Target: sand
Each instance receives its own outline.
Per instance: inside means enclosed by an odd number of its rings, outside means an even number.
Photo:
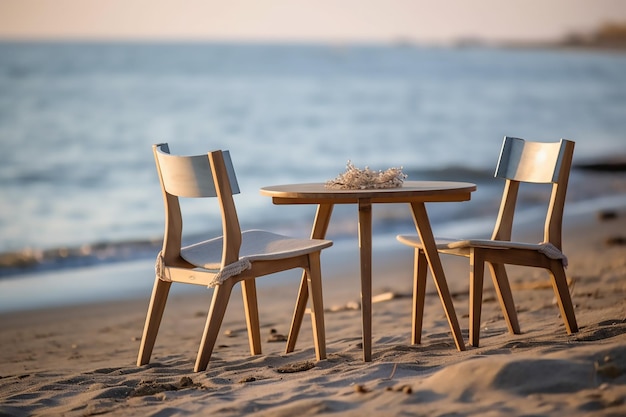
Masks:
[[[545,271],[529,268],[510,268],[510,272],[522,335],[509,335],[490,282],[486,284],[481,327],[481,347],[456,351],[440,302],[431,281],[425,309],[422,345],[410,346],[412,252],[407,248],[374,254],[374,294],[388,294],[373,306],[373,360],[365,364],[361,359],[361,321],[358,306],[358,273],[354,254],[338,259],[323,255],[328,359],[315,362],[310,321],[306,317],[295,352],[286,356],[280,336],[287,333],[299,280],[296,273],[292,283],[279,287],[264,285],[259,288],[260,315],[264,339],[262,355],[250,357],[240,294],[234,292],[216,349],[206,372],[192,372],[211,292],[198,286],[197,293],[179,294],[171,297],[150,364],[139,368],[135,365],[149,294],[142,299],[3,314],[0,318],[0,416],[66,416],[153,416],[202,415],[314,416],[323,415],[360,416],[374,415],[451,416],[625,416],[626,408],[626,212],[618,209],[615,215],[601,219],[597,212],[580,213],[567,217],[563,247],[569,258],[568,272],[580,331],[567,336]],[[466,342],[468,333],[468,271],[465,259],[442,257]]]

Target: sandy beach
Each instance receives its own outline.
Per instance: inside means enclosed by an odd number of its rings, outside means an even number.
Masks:
[[[149,294],[142,299],[2,314],[0,318],[0,416],[84,416],[97,415],[118,416],[239,415],[279,416],[341,415],[490,416],[626,416],[626,210],[620,209],[601,213],[597,211],[567,215],[564,234],[564,251],[569,259],[568,273],[580,331],[567,336],[545,271],[530,268],[509,268],[522,334],[508,334],[490,279],[486,279],[481,329],[481,346],[457,352],[440,302],[430,278],[421,345],[410,346],[412,252],[398,243],[397,250],[374,254],[374,294],[388,294],[373,306],[373,361],[366,364],[361,359],[361,324],[356,253],[339,260],[330,251],[323,256],[328,360],[315,362],[310,322],[306,317],[295,352],[285,356],[281,336],[288,331],[299,279],[297,273],[291,283],[277,288],[266,284],[259,287],[260,317],[264,339],[262,356],[249,356],[241,296],[234,292],[215,352],[206,372],[192,372],[211,293],[199,286],[194,294],[179,294],[171,297],[149,366],[135,365]],[[466,343],[468,328],[468,269],[465,259],[442,257]]]

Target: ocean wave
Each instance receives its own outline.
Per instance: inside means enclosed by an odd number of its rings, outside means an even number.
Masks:
[[[121,262],[130,260],[145,259],[155,256],[162,244],[161,240],[148,239],[140,240],[87,244],[75,247],[62,247],[43,249],[24,248],[18,251],[0,253],[0,278],[4,278],[29,273],[81,267],[108,263]]]

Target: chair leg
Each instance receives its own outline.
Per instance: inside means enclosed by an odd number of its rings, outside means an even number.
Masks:
[[[303,271],[302,277],[291,325],[288,337],[285,353],[290,353],[294,351],[297,340],[301,327],[302,322],[305,314],[309,295],[307,272]]]
[[[302,275],[300,287],[288,338],[286,349],[286,354],[294,351],[297,339],[306,309],[308,298],[308,288],[306,270]],[[319,204],[316,213],[311,234],[311,239],[324,239],[331,217],[334,205],[332,204]]]
[[[505,319],[510,333],[517,334],[521,333],[520,327],[514,301],[511,290],[508,278],[504,264],[492,263],[488,263],[494,284]]]
[[[139,350],[137,362],[137,366],[141,366],[149,363],[165,307],[171,285],[171,282],[163,281],[156,277],[147,314],[142,338]]]
[[[215,287],[212,300],[199,350],[194,369],[194,372],[205,371],[209,361],[223,320],[233,286],[231,280],[227,280],[223,283]]]
[[[324,317],[323,296],[321,274],[320,252],[316,252],[309,255],[309,267],[307,271],[309,290],[311,297],[311,318],[313,330],[313,335],[317,361],[326,359],[326,352],[325,329]]]
[[[469,332],[470,344],[475,347],[479,347],[479,341],[482,303],[484,276],[484,258],[480,252],[472,248],[470,255],[470,280],[469,311],[470,320],[469,327]]]
[[[568,334],[579,332],[570,293],[568,288],[566,275],[561,260],[554,260],[551,264],[550,272],[551,274],[553,287],[564,323]]]
[[[412,331],[411,344],[421,344],[421,337],[426,289],[426,282],[428,263],[424,252],[419,249],[415,249],[414,262],[413,302]]]
[[[262,353],[261,342],[259,317],[257,297],[256,284],[254,278],[244,280],[241,282],[244,305],[249,341],[251,355],[257,355]]]

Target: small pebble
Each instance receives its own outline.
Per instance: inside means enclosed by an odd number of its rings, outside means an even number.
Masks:
[[[370,391],[364,386],[360,384],[358,384],[354,386],[354,388],[355,392],[362,393],[367,393]]]
[[[615,211],[605,210],[606,211],[602,211],[598,212],[598,219],[602,221],[617,219],[617,214]]]
[[[620,236],[612,236],[605,239],[605,244],[608,246],[617,246],[626,245],[626,237]]]

